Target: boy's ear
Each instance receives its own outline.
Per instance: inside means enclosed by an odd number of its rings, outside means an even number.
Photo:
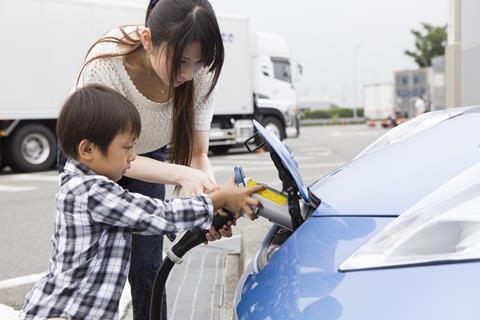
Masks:
[[[80,142],[77,149],[78,155],[80,159],[86,160],[88,161],[93,159],[94,155],[93,151],[96,147],[96,145],[88,140],[89,139],[84,139],[80,141]]]

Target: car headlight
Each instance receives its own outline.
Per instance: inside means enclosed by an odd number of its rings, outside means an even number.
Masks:
[[[480,260],[480,164],[476,164],[442,186],[401,215],[381,231],[342,263],[339,268],[340,271],[348,271],[399,266],[450,263],[464,261]]]

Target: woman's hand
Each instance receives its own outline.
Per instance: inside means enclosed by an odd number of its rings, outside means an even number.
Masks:
[[[231,177],[227,183],[218,190],[210,194],[213,204],[215,209],[225,208],[234,213],[236,219],[245,214],[252,220],[256,219],[257,217],[253,207],[261,208],[262,206],[259,200],[251,197],[252,194],[265,189],[265,186],[261,185],[250,187],[241,188],[236,185],[234,177]]]
[[[182,196],[190,196],[200,194],[208,194],[219,189],[220,188],[208,175],[203,172],[199,170],[187,167],[184,166],[185,170],[182,174],[179,180],[180,185],[182,188]]]

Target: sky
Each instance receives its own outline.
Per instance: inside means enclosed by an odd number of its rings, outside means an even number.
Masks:
[[[356,106],[361,106],[363,102],[363,88],[365,84],[393,82],[393,71],[417,68],[414,60],[403,53],[407,49],[414,49],[414,38],[409,30],[421,28],[421,23],[426,22],[436,26],[447,24],[448,18],[449,0],[295,0],[210,0],[217,14],[224,14],[248,16],[251,22],[251,28],[256,31],[278,33],[285,37],[290,47],[292,58],[303,65],[303,74],[296,86],[299,98],[326,99],[338,105],[352,106],[354,101]],[[356,88],[355,95],[352,87]]]

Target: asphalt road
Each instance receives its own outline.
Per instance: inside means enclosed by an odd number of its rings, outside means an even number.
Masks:
[[[23,302],[25,294],[38,274],[46,271],[51,251],[50,237],[52,233],[55,213],[55,194],[57,190],[57,173],[53,171],[31,174],[14,174],[4,170],[0,176],[0,304],[19,308]],[[341,126],[303,127],[299,138],[285,140],[299,164],[304,183],[308,185],[353,158],[365,147],[386,131],[385,130],[368,128],[362,125],[356,126]],[[275,169],[267,153],[248,153],[242,150],[232,150],[226,155],[210,157],[218,183],[222,184],[231,176],[235,165],[242,165],[247,176],[276,188],[281,186]]]

